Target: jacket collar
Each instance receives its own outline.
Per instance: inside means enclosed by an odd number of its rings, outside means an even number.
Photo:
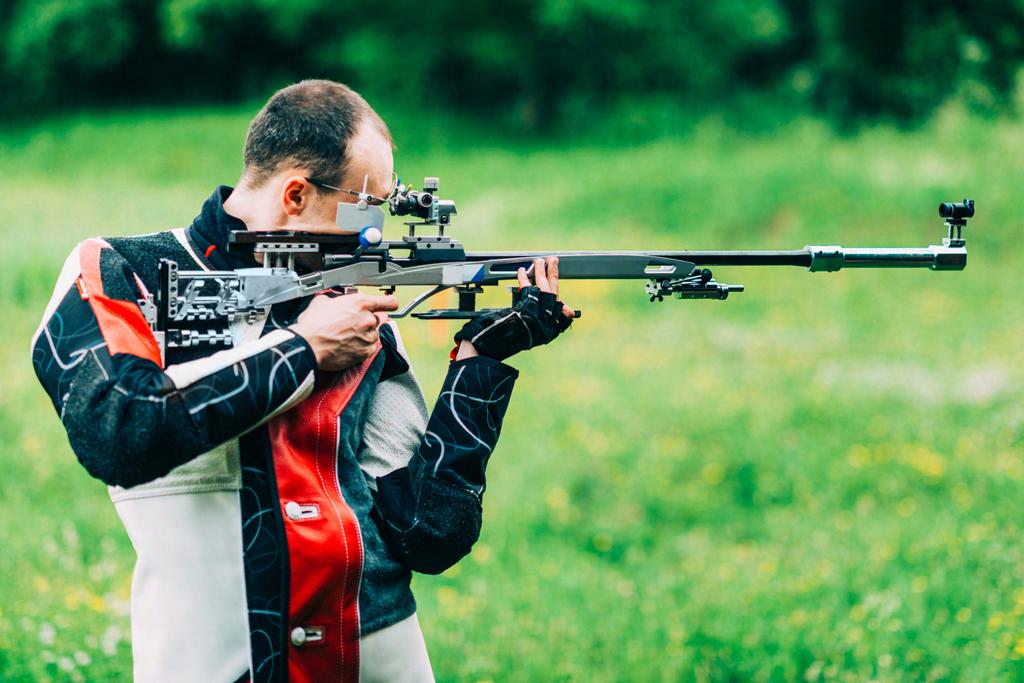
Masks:
[[[252,267],[257,265],[251,254],[229,253],[227,248],[229,232],[248,229],[242,220],[227,213],[224,208],[224,202],[233,191],[232,187],[221,185],[216,188],[211,196],[204,202],[200,214],[196,217],[187,231],[189,239],[196,249],[198,255],[205,260],[210,267],[217,270],[225,270]]]

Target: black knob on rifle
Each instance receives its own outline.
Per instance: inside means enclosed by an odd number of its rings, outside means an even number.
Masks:
[[[964,219],[974,217],[975,209],[974,201],[969,199],[964,199],[962,203],[946,202],[939,204],[939,213],[940,217],[950,219]]]

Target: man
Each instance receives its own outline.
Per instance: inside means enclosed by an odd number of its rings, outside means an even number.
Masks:
[[[394,296],[326,294],[273,306],[264,322],[233,324],[233,348],[215,353],[201,347],[168,349],[164,360],[137,302],[156,286],[159,258],[173,259],[184,269],[230,269],[256,266],[255,260],[226,251],[228,232],[243,229],[333,232],[337,202],[355,201],[351,187],[385,198],[392,188],[392,139],[383,121],[359,95],[340,83],[306,80],[276,93],[252,122],[245,145],[243,174],[236,189],[218,187],[189,228],[132,237],[86,240],[69,255],[32,344],[34,369],[61,417],[76,455],[89,473],[105,482],[138,556],[132,587],[132,632],[135,678],[140,681],[417,681],[433,679],[409,586],[410,570],[439,573],[468,553],[479,534],[485,465],[495,444],[517,372],[500,361],[511,354],[551,340],[570,325],[572,312],[557,299],[557,260],[534,262],[532,284],[521,269],[515,305],[502,314],[477,318],[460,331],[438,402],[429,416],[396,329],[385,314],[398,307]]]

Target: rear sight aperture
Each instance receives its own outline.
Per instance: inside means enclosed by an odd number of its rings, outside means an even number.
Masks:
[[[407,192],[399,194],[391,203],[391,210],[393,215],[403,216],[406,215],[412,215],[425,220],[429,219],[434,201],[434,197],[430,192],[424,191],[408,190]]]

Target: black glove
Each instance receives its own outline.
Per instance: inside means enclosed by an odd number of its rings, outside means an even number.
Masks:
[[[513,294],[513,307],[488,312],[476,317],[464,326],[455,336],[456,343],[466,340],[472,343],[480,355],[501,361],[518,352],[549,343],[570,326],[573,319],[563,314],[563,304],[554,293],[541,291],[536,285],[517,290]]]

